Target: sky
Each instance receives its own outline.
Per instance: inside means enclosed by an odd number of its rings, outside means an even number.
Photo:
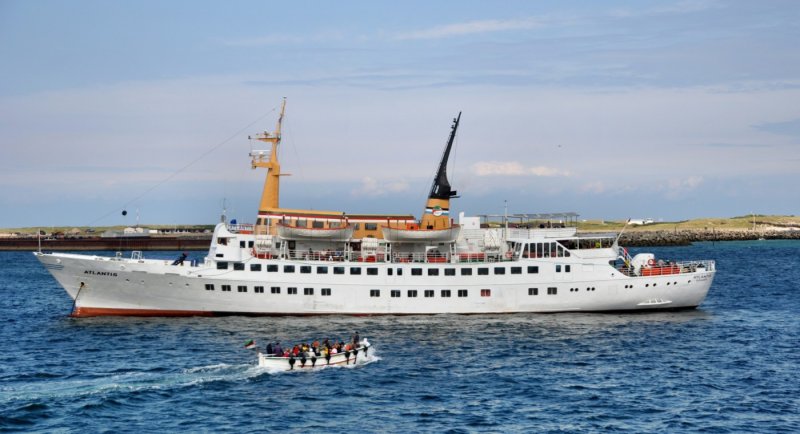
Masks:
[[[281,207],[420,215],[454,117],[463,112],[447,175],[460,196],[450,205],[454,215],[518,213],[576,212],[586,219],[651,218],[664,221],[757,214],[800,214],[800,2],[693,0],[651,1],[411,1],[403,2],[141,1],[137,2],[0,0],[0,227],[118,225],[145,224],[213,224],[223,210],[241,222],[255,220],[265,172],[250,169],[249,152],[260,147],[247,136],[274,129],[281,100],[288,98],[280,154],[282,170]]]

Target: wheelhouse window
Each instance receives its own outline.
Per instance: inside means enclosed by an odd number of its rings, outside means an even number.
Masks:
[[[376,224],[378,223],[365,223],[364,228],[366,229],[364,230],[372,231],[377,230],[378,225]]]

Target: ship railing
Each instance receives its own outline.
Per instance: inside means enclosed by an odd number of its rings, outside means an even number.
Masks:
[[[622,272],[629,276],[651,276],[672,275],[692,273],[700,271],[715,271],[715,261],[711,260],[694,260],[692,261],[666,262],[660,261],[653,265],[646,265],[642,266],[637,270],[631,267],[622,266],[617,268],[620,272]]]
[[[287,259],[314,261],[353,262],[376,263],[489,263],[512,261],[514,256],[509,251],[505,254],[477,252],[461,252],[453,254],[449,252],[431,252],[425,253],[419,252],[411,253],[395,252],[391,253],[381,252],[371,252],[355,251],[347,252],[339,250],[286,250],[285,254]],[[268,259],[279,258],[278,254],[263,255]]]

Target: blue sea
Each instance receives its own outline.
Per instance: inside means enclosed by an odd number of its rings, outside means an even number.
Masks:
[[[719,271],[706,301],[695,311],[629,314],[519,314],[507,315],[301,318],[241,317],[195,318],[70,318],[71,300],[29,252],[0,252],[0,431],[47,432],[377,432],[755,432],[800,432],[800,241],[697,243],[689,247],[635,249],[674,259],[715,259]],[[355,367],[330,368],[314,372],[271,373],[255,366],[255,354],[242,347],[251,338],[261,346],[276,339],[284,344],[328,337],[346,339],[356,330],[374,344],[375,361]],[[174,258],[175,252],[145,252],[148,257]]]

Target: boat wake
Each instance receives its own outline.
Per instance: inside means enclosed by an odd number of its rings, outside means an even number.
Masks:
[[[124,394],[154,391],[164,391],[192,387],[202,384],[217,382],[238,382],[254,378],[261,375],[263,371],[249,364],[234,365],[224,364],[211,365],[184,369],[176,372],[165,372],[159,369],[148,371],[134,371],[96,374],[93,378],[67,379],[51,379],[39,382],[29,382],[16,385],[8,385],[0,389],[0,407],[18,404],[22,402],[56,400],[112,395],[119,393]]]

